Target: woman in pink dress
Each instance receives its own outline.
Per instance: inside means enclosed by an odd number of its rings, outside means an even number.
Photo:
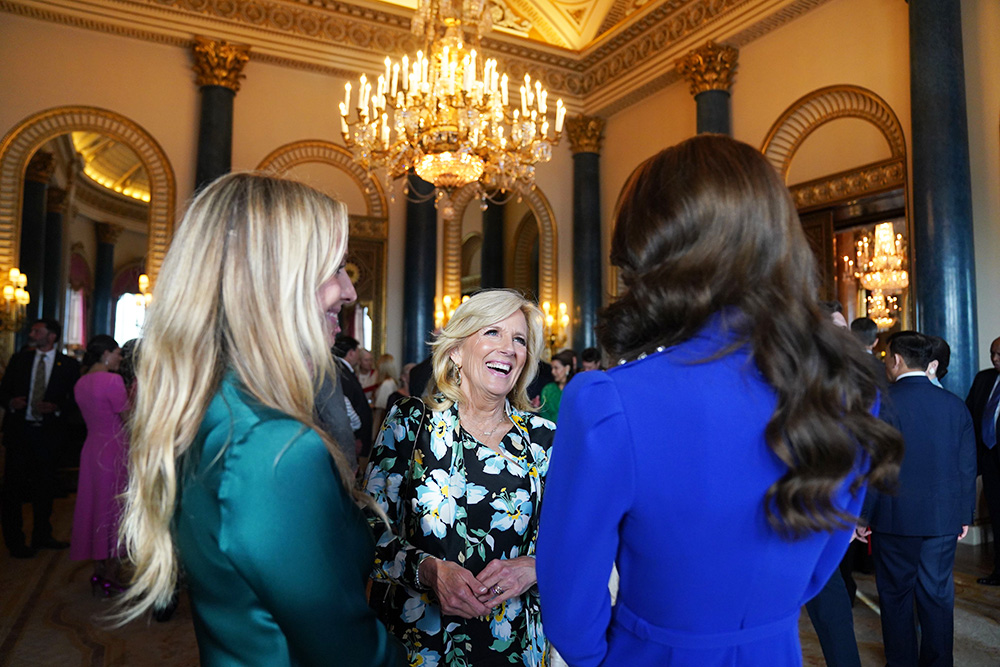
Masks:
[[[127,480],[127,435],[123,416],[129,406],[128,396],[122,377],[117,373],[122,357],[121,349],[111,336],[97,335],[90,340],[83,363],[84,371],[73,390],[87,427],[87,437],[81,453],[78,488],[70,551],[71,560],[95,560],[95,567],[91,582],[93,592],[107,597],[122,591],[118,543],[120,512],[119,495],[124,491]]]

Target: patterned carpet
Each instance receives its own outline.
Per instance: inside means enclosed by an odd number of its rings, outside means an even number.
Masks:
[[[169,622],[138,621],[116,630],[100,620],[108,608],[106,600],[90,596],[91,564],[69,561],[68,551],[44,551],[30,560],[11,559],[4,549],[0,555],[0,667],[125,666],[185,667],[199,664],[188,599],[182,594],[177,612]],[[997,667],[1000,663],[1000,589],[977,585],[974,579],[988,572],[987,548],[960,546],[956,570],[956,623],[955,664],[964,667]],[[857,575],[859,590],[870,605],[859,599],[854,609],[856,632],[864,667],[884,665],[873,576]],[[800,623],[804,663],[813,667],[825,664],[810,622],[803,611]],[[56,538],[68,539],[72,517],[73,496],[57,500],[53,520]]]

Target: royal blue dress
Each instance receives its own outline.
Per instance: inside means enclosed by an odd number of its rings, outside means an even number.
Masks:
[[[717,316],[696,336],[676,346],[605,372],[579,373],[564,392],[543,507],[537,549],[537,571],[545,633],[572,667],[635,665],[710,667],[801,665],[798,623],[801,606],[820,590],[838,564],[850,540],[850,530],[816,534],[796,542],[781,538],[769,525],[763,507],[764,494],[787,469],[766,444],[762,433],[775,408],[776,395],[756,368],[747,345],[717,359],[706,360],[736,341]],[[836,496],[838,506],[857,516],[865,491],[852,495],[847,480]],[[612,609],[607,584],[613,563],[619,570],[620,586],[616,605]]]

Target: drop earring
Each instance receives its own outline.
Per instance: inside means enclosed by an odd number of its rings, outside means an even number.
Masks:
[[[461,370],[461,366],[456,365],[456,382],[459,387],[461,386],[462,381]]]

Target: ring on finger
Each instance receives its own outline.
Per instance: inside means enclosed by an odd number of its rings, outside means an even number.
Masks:
[[[491,589],[494,594],[494,595],[499,596],[504,592],[504,590],[499,584],[495,584]]]

